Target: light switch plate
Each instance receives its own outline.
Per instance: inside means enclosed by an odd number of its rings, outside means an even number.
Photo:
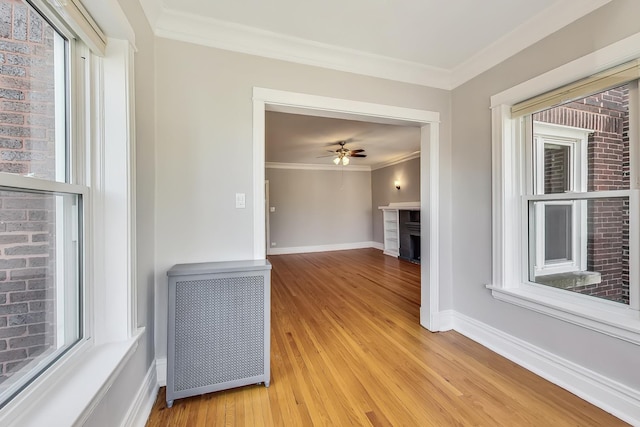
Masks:
[[[246,200],[245,193],[236,193],[235,198],[236,196],[236,208],[245,208],[246,206]]]
[[[276,211],[276,208],[274,207],[270,207],[269,209],[269,213],[270,212],[272,213]]]

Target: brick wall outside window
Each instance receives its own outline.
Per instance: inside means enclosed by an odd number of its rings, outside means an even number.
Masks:
[[[56,346],[55,331],[55,213],[53,197],[21,192],[0,191],[0,384],[39,355]],[[0,0],[0,171],[53,179],[55,171],[54,79],[53,30],[43,19],[21,0]]]
[[[567,104],[534,114],[534,120],[544,122],[594,130],[589,137],[587,150],[588,166],[588,191],[603,191],[628,189],[630,184],[629,167],[629,142],[628,131],[629,125],[628,102],[629,91],[626,85]],[[601,284],[587,286],[573,290],[583,293],[625,303],[629,303],[629,206],[627,200],[615,199],[588,201],[588,215],[587,270],[601,273]]]

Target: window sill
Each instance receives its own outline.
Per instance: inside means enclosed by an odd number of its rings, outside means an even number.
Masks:
[[[580,295],[574,295],[566,291],[554,289],[544,289],[536,286],[522,285],[516,288],[502,288],[489,285],[486,287],[491,290],[494,298],[506,302],[557,318],[570,323],[636,344],[640,344],[640,313],[620,305],[606,301],[593,301]]]
[[[57,425],[82,425],[90,415],[97,402],[110,387],[121,370],[137,348],[139,339],[144,334],[144,329],[137,331],[135,336],[126,340],[93,346],[80,354],[73,360],[69,360],[55,370],[60,371],[60,376],[49,384],[38,384],[33,392],[24,397],[7,407],[7,412],[0,417],[0,425],[33,426],[49,425],[55,419]]]

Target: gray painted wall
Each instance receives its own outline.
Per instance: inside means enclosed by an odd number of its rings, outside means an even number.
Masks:
[[[277,243],[277,248],[368,242],[372,241],[371,190],[371,173],[367,171],[349,172],[342,173],[337,166],[335,171],[321,170],[266,169],[266,178],[269,182],[269,205],[276,208],[276,212],[269,214],[271,231],[271,241]]]
[[[450,92],[431,88],[236,53],[160,38],[156,42],[156,158],[156,351],[159,358],[166,356],[166,270],[176,263],[249,259],[253,257],[253,206],[252,91],[254,86],[440,112],[440,149],[446,160],[439,179],[445,188],[442,205],[444,219],[449,219],[450,179],[448,157],[450,150]],[[247,209],[235,209],[235,193],[246,193]],[[450,291],[442,291],[443,307],[450,307]],[[449,289],[446,267],[440,280]]]
[[[377,208],[393,202],[409,202],[420,201],[420,157],[394,165],[372,171],[371,176],[372,206],[371,204],[373,220],[373,242],[383,243],[383,221],[382,211]],[[394,180],[399,180],[401,187],[398,191],[394,185]]]
[[[490,96],[630,35],[640,31],[640,2],[633,0],[617,0],[550,36],[454,90],[453,95],[453,148],[452,152],[453,182],[453,297],[455,310],[499,329],[583,366],[636,389],[640,389],[640,371],[634,368],[640,359],[640,347],[493,299],[490,292],[483,286],[491,281],[491,135]]]

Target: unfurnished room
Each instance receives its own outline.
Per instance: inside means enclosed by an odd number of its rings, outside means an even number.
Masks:
[[[640,426],[640,3],[636,0],[342,0],[311,1],[277,0],[0,0],[0,426],[27,426]]]

